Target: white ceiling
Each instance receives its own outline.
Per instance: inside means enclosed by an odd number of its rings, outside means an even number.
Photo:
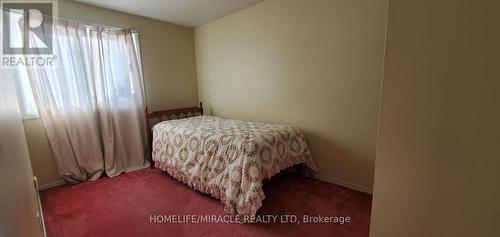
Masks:
[[[135,15],[151,18],[184,26],[195,27],[209,22],[250,6],[263,0],[76,0],[76,1],[96,6],[119,11]]]

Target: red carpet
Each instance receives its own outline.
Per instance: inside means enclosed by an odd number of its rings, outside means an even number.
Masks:
[[[298,221],[303,221],[303,215],[312,216],[349,216],[351,221],[347,224],[323,223],[310,224],[279,223],[281,216],[277,216],[278,223],[242,224],[234,223],[174,223],[167,223],[167,220],[158,218],[161,223],[149,223],[151,215],[218,215],[224,216],[223,205],[217,200],[189,188],[157,169],[146,169],[111,178],[104,178],[94,182],[81,183],[77,185],[56,187],[42,192],[42,203],[47,231],[49,237],[111,237],[200,236],[360,236],[368,236],[371,205],[371,195],[354,191],[332,184],[287,173],[278,176],[264,186],[266,197],[258,215],[296,215]]]

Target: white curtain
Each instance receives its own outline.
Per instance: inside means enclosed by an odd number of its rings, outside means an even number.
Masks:
[[[56,157],[56,162],[60,175],[70,182],[75,182],[98,179],[104,172],[111,177],[125,172],[149,166],[145,158],[146,144],[142,75],[140,71],[140,60],[134,45],[133,33],[129,30],[115,30],[64,20],[57,20],[54,34],[54,53],[57,57],[56,65],[40,67],[34,66],[28,71],[38,109]],[[37,44],[36,40],[31,38],[30,43]]]

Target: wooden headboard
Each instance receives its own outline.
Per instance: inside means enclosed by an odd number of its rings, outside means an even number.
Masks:
[[[149,113],[148,108],[145,108],[145,114],[146,126],[148,141],[148,159],[152,168],[154,168],[154,163],[152,159],[152,153],[151,155],[152,147],[152,143],[153,139],[152,128],[154,125],[163,121],[177,119],[192,117],[196,116],[203,115],[203,106],[201,101],[199,107],[190,107],[157,111]]]

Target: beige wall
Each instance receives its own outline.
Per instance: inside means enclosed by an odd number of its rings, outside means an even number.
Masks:
[[[28,144],[33,171],[34,175],[38,178],[40,186],[55,182],[62,182],[62,179],[59,175],[57,170],[53,152],[51,148],[45,131],[41,119],[30,119],[28,120],[23,120],[24,128],[26,137]]]
[[[247,120],[291,124],[303,130],[322,176],[334,181],[352,185],[370,192],[373,178],[379,104],[379,94],[382,74],[387,6],[386,0],[360,0],[352,1],[330,0],[267,0],[244,10],[197,28],[195,34],[199,94],[208,112],[218,116]]]
[[[487,0],[465,1],[444,0],[440,1],[425,0],[421,1],[400,0],[390,1],[388,33],[379,140],[375,177],[373,208],[371,223],[371,237],[412,236],[419,237],[464,236],[500,236],[499,226],[500,220],[500,75],[500,2]]]
[[[141,33],[140,38],[146,94],[148,105],[150,111],[161,109],[193,106],[198,104],[193,29],[136,16],[64,0],[59,0],[59,15],[63,17],[91,22],[136,29]],[[41,121],[37,120],[26,120],[24,123],[30,150],[32,156],[34,173],[39,178],[42,185],[59,180],[55,167],[55,163]]]
[[[38,203],[36,192],[33,181],[33,173],[31,168],[28,150],[21,120],[21,115],[18,106],[16,92],[12,78],[10,74],[10,70],[0,70],[0,167],[0,236],[5,237],[15,236],[18,237],[39,237],[43,236],[42,228],[37,217]]]

